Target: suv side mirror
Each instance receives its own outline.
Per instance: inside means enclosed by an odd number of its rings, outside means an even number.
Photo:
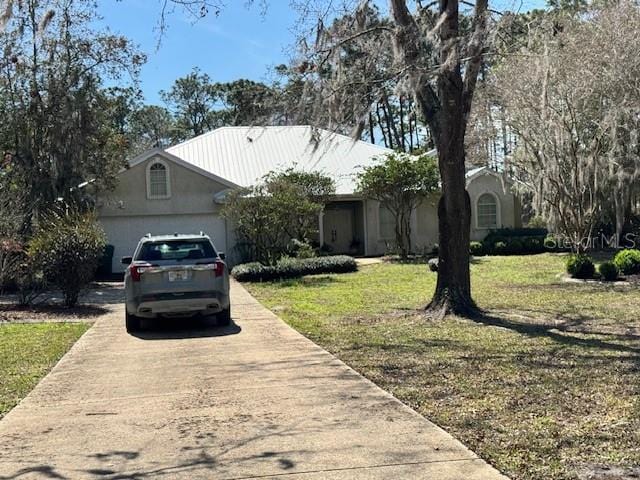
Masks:
[[[226,254],[223,252],[219,252],[218,255],[221,260],[226,260]]]
[[[121,263],[124,265],[130,265],[132,262],[132,257],[130,256],[126,256],[121,258]]]

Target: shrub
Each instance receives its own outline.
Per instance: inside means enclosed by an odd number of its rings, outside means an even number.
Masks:
[[[512,238],[507,240],[506,245],[506,253],[512,255],[517,255],[526,253],[525,248],[523,240],[516,238]]]
[[[485,252],[484,245],[480,242],[474,241],[470,243],[470,254],[474,256],[481,256],[485,254]]]
[[[508,252],[507,247],[507,243],[504,241],[497,241],[493,246],[492,252],[498,255],[504,255]]]
[[[236,190],[229,195],[222,210],[222,215],[234,223],[237,240],[242,244],[241,258],[258,261],[267,264],[273,264],[285,255],[295,253],[290,250],[292,237],[299,240],[314,238],[318,235],[318,216],[335,190],[335,185],[331,178],[318,172],[305,172],[292,169],[281,171],[273,171],[264,176],[258,184],[248,189]]]
[[[22,257],[16,272],[15,280],[15,284],[17,291],[18,304],[22,306],[32,305],[45,291],[47,287],[47,282],[44,275],[34,264],[33,260],[25,254]]]
[[[589,256],[582,254],[576,254],[570,256],[567,261],[567,271],[573,278],[586,279],[593,278],[595,271],[595,267],[593,261]]]
[[[618,252],[615,256],[613,262],[621,273],[627,275],[635,274],[640,273],[640,250],[632,249],[626,249]]]
[[[112,273],[112,262],[115,249],[114,245],[106,245],[103,252],[102,256],[99,261],[97,272],[97,275],[104,278],[108,278]]]
[[[520,228],[516,229],[499,229],[491,232],[484,238],[485,251],[491,254],[498,255],[533,254],[542,253],[544,249],[545,236],[547,235],[547,230],[543,228]],[[506,245],[497,250],[495,249],[496,244],[501,242]]]
[[[524,250],[528,253],[536,254],[544,252],[545,249],[544,244],[544,238],[540,237],[527,237],[524,241]]]
[[[292,239],[290,246],[290,250],[293,255],[297,258],[301,259],[312,258],[317,256],[317,252],[311,244],[297,239]]]
[[[548,251],[556,251],[558,248],[558,243],[557,239],[553,236],[552,235],[548,235],[544,240],[544,248]]]
[[[22,244],[14,239],[8,238],[0,239],[0,293],[8,286],[15,286],[17,276],[24,252]]]
[[[103,255],[106,241],[104,233],[93,215],[76,213],[53,214],[44,220],[30,243],[28,251],[35,268],[43,273],[44,278],[63,292],[65,306],[73,306],[77,303],[80,292],[92,281],[99,262]]]
[[[601,278],[605,281],[614,281],[618,278],[619,272],[618,268],[612,261],[608,261],[599,265],[598,271],[599,271]]]
[[[289,257],[284,257],[273,266],[266,266],[260,263],[256,262],[238,265],[232,269],[231,275],[240,282],[251,282],[300,277],[305,275],[329,273],[345,273],[357,271],[357,265],[354,259],[348,256],[340,255],[338,256],[330,256],[301,259]]]
[[[485,241],[492,243],[506,239],[517,237],[543,237],[547,236],[548,232],[545,228],[505,228],[492,231],[485,237]]]

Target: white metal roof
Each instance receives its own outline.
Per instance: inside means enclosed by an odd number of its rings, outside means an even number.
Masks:
[[[269,126],[267,127],[223,127],[169,148],[165,151],[199,168],[235,184],[243,186],[251,186],[270,171],[281,170],[292,167],[306,171],[319,171],[335,179],[337,194],[352,194],[356,187],[354,175],[361,167],[375,164],[375,157],[391,152],[392,150],[362,141],[355,141],[350,137],[307,126]],[[314,143],[314,132],[318,141]]]

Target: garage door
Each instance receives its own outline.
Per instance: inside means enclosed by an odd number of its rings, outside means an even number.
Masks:
[[[196,234],[202,231],[211,237],[217,251],[227,251],[225,220],[217,215],[169,215],[147,216],[115,217],[101,217],[100,221],[107,235],[108,243],[115,247],[113,262],[113,272],[122,272],[125,268],[120,262],[121,257],[132,255],[141,237],[149,233],[156,235],[179,233]]]

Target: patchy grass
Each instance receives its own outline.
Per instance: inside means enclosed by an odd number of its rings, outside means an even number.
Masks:
[[[33,389],[38,382],[56,363],[88,328],[89,324],[79,323],[50,323],[46,324],[0,324],[0,418],[12,408]]]
[[[637,287],[588,283],[563,283],[558,276],[564,272],[565,256],[547,254],[534,256],[484,257],[475,260],[471,270],[475,299],[488,315],[476,322],[455,318],[430,323],[419,313],[434,290],[436,277],[423,265],[382,264],[363,267],[359,273],[308,277],[295,280],[247,285],[252,293],[294,327],[341,358],[345,362],[447,430],[511,478],[524,480],[596,478],[619,479],[628,467],[640,464],[640,291]],[[623,467],[612,477],[594,473],[602,467]]]

